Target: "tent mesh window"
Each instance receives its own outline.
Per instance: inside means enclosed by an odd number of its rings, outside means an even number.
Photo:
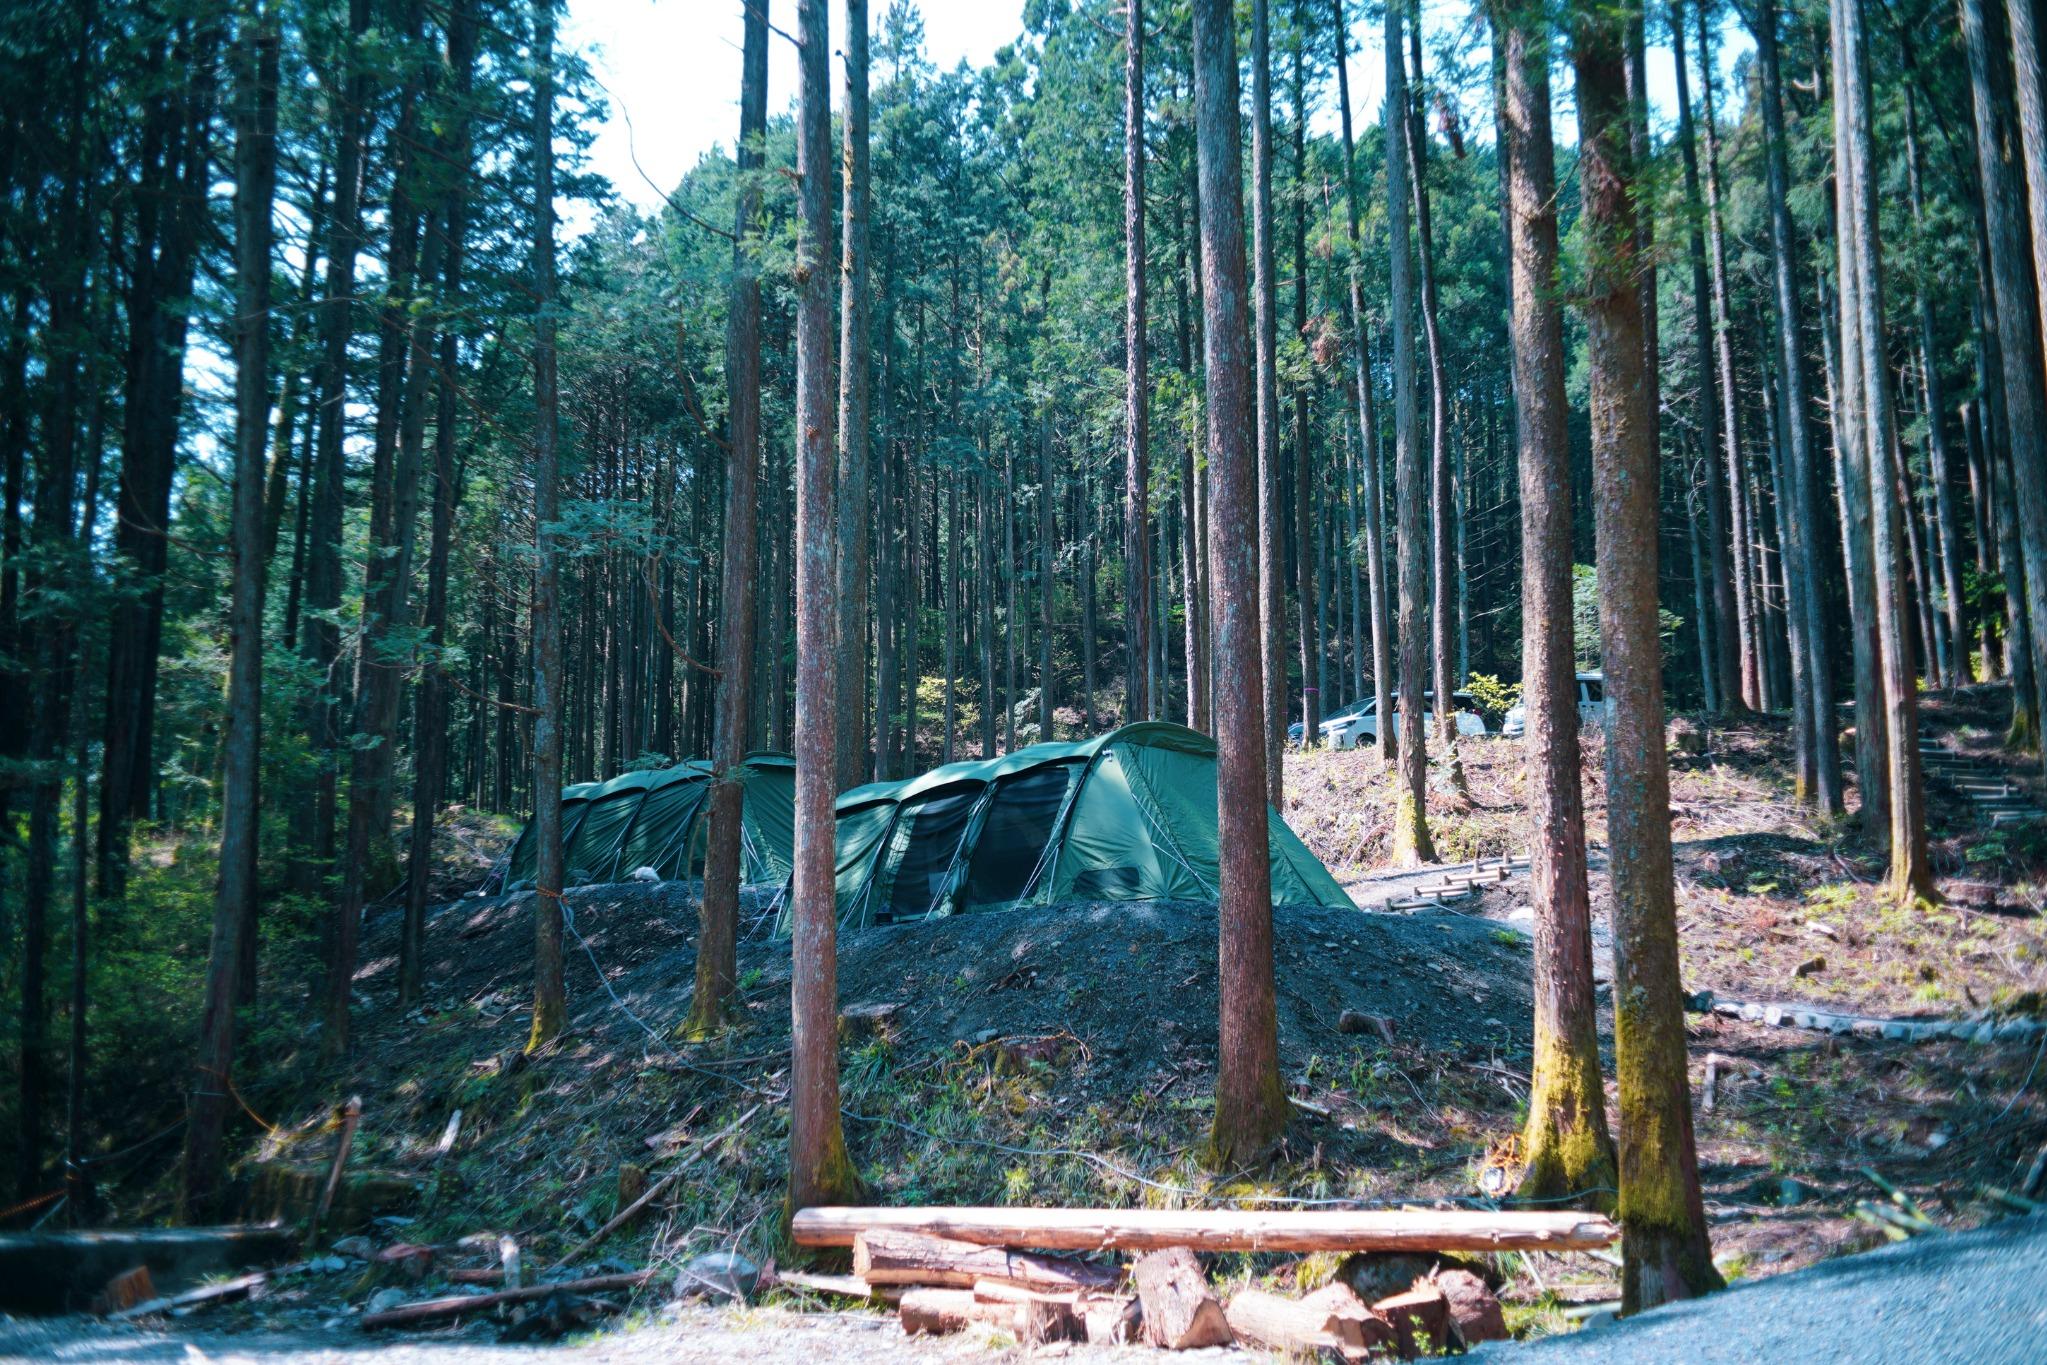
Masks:
[[[921,918],[937,909],[979,794],[973,790],[937,795],[901,809],[880,872],[884,888],[875,917],[876,923],[892,923]]]
[[[1038,768],[996,783],[985,819],[972,852],[962,902],[966,909],[1008,909],[1033,891],[1050,863],[1050,846],[1060,814],[1085,764],[1075,762]]]

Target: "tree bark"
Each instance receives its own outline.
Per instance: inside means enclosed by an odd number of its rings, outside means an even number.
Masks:
[[[446,662],[449,556],[460,489],[456,469],[458,347],[453,329],[443,326],[440,335],[427,590],[424,624],[428,633],[428,659],[419,684],[414,728],[415,796],[399,966],[399,1002],[407,1007],[419,999],[423,984],[424,931],[432,868],[435,822],[446,783],[450,740]],[[442,278],[442,308],[451,308],[460,289],[472,153],[466,113],[471,92],[476,45],[476,13],[473,0],[456,0],[450,10],[447,45],[449,71],[453,79],[450,108],[453,131],[446,144],[448,181],[441,210],[440,229],[446,239]]]
[[[1394,733],[1387,719],[1392,713],[1392,652],[1386,599],[1383,506],[1377,424],[1374,420],[1366,312],[1362,297],[1360,227],[1346,53],[1348,29],[1343,0],[1331,0],[1344,157],[1344,186],[1350,255],[1347,272],[1349,321],[1352,334],[1355,397],[1358,414],[1365,514],[1366,570],[1376,725],[1375,747],[1382,763],[1390,762],[1394,754]],[[1316,735],[1304,735],[1304,743],[1315,744]]]
[[[2047,379],[2043,379],[2043,329],[2047,323],[2039,301],[2047,285],[2047,246],[2038,235],[2047,228],[2047,153],[2037,142],[2044,134],[2037,18],[2024,0],[2008,8],[2014,19],[2005,32],[1983,0],[1960,0],[1961,24],[1967,47],[1976,134],[1981,201],[1996,308],[2004,406],[2023,563],[2033,695],[2029,700],[2035,720],[2047,715]],[[2015,74],[2001,58],[2008,40],[2019,65]],[[2038,744],[2038,732],[2020,736],[2028,745]]]
[[[216,97],[218,20],[186,24],[175,42],[156,47],[156,64],[141,85],[154,87],[142,149],[142,181],[134,198],[134,247],[125,306],[130,330],[123,386],[122,458],[113,534],[114,550],[139,591],[115,598],[109,630],[106,712],[97,849],[97,881],[102,897],[117,904],[125,895],[130,823],[147,815],[157,767],[154,745],[158,669],[162,648],[169,521],[184,398],[184,365],[197,266],[209,235],[208,188],[211,177],[211,125]]]
[[[1678,114],[1678,140],[1683,164],[1694,314],[1694,362],[1699,395],[1695,408],[1708,458],[1704,467],[1705,539],[1713,571],[1706,592],[1712,610],[1702,611],[1699,626],[1706,647],[1701,654],[1705,710],[1719,714],[1728,698],[1739,694],[1739,644],[1732,626],[1735,616],[1734,588],[1727,544],[1725,483],[1711,458],[1719,443],[1719,393],[1715,382],[1712,309],[1703,226],[1703,199],[1696,153],[1682,3],[1672,6],[1671,25]]]
[[[1878,235],[1878,192],[1874,162],[1862,0],[1834,0],[1832,11],[1837,51],[1835,117],[1848,153],[1845,176],[1837,166],[1842,259],[1854,264],[1855,342],[1860,348],[1864,458],[1871,509],[1882,704],[1885,718],[1890,866],[1886,890],[1900,903],[1936,898],[1926,837],[1924,788],[1920,766],[1917,689],[1900,540],[1904,537],[1893,455],[1896,433],[1887,351],[1883,335],[1882,265]]]
[[[560,471],[557,444],[558,400],[556,366],[553,108],[554,0],[534,0],[532,148],[535,216],[531,266],[535,301],[533,366],[535,399],[534,462],[535,579],[531,617],[534,663],[534,835],[538,850],[534,899],[535,949],[535,992],[529,1051],[554,1039],[566,1025],[563,942],[564,847],[561,821],[563,685],[557,521]]]
[[[1386,70],[1387,217],[1389,234],[1396,453],[1399,600],[1398,611],[1399,682],[1397,755],[1399,768],[1392,839],[1392,862],[1403,867],[1436,860],[1426,809],[1427,762],[1424,720],[1424,616],[1427,590],[1426,487],[1419,442],[1413,326],[1415,301],[1410,220],[1410,146],[1404,130],[1408,117],[1404,49],[1404,0],[1389,0],[1386,12]],[[1390,718],[1381,710],[1377,727],[1387,730]]]
[[[836,752],[836,576],[833,447],[828,389],[831,360],[830,309],[824,263],[829,226],[829,34],[825,0],[798,0],[799,91],[796,124],[798,199],[796,247],[796,518],[797,734],[792,901],[792,1039],[788,1210],[847,1201],[860,1185],[846,1151],[841,1124],[837,1053],[834,767]]]
[[[1798,278],[1798,245],[1788,207],[1789,183],[1774,0],[1759,0],[1754,21],[1760,77],[1776,311],[1775,336],[1780,375],[1781,425],[1788,454],[1793,503],[1789,520],[1794,530],[1787,581],[1800,600],[1799,610],[1807,623],[1804,642],[1813,742],[1814,802],[1823,813],[1837,816],[1843,808],[1841,759],[1834,701],[1835,661],[1828,643],[1821,589],[1826,577],[1819,541],[1822,501],[1818,486],[1818,460],[1812,445],[1807,361],[1802,324],[1802,294]]]
[[[1594,495],[1601,643],[1609,711],[1606,742],[1620,1128],[1618,1211],[1623,1233],[1623,1312],[1631,1313],[1718,1288],[1722,1282],[1712,1263],[1697,1175],[1676,931],[1658,619],[1658,477],[1644,342],[1635,177],[1625,71],[1629,10],[1579,0],[1569,18],[1579,114],[1580,176],[1587,268],[1583,297],[1590,367]]]
[[[1284,802],[1283,760],[1288,726],[1286,699],[1284,540],[1281,500],[1274,231],[1272,196],[1271,68],[1268,0],[1252,0],[1252,213],[1259,578],[1262,632],[1260,648],[1265,734],[1267,799],[1277,807]],[[1303,743],[1313,743],[1313,722],[1303,706]],[[1296,479],[1306,466],[1297,453]],[[1314,679],[1304,672],[1304,687]]]
[[[304,591],[305,627],[301,643],[310,674],[319,682],[306,719],[309,742],[318,759],[309,794],[302,794],[294,812],[297,859],[291,880],[298,894],[324,899],[333,870],[337,783],[341,749],[339,701],[332,688],[341,639],[334,618],[343,590],[342,548],[349,355],[357,253],[360,245],[366,132],[372,82],[370,66],[362,50],[370,21],[370,0],[349,0],[348,36],[340,57],[340,72],[328,86],[336,139],[334,197],[328,229],[326,275],[318,328],[318,432],[315,450]]]
[[[767,90],[768,0],[746,7],[742,64],[741,119],[737,158],[741,184],[735,214],[731,291],[726,334],[727,417],[724,510],[721,558],[719,676],[715,695],[708,842],[691,1008],[684,1032],[702,1037],[728,1022],[728,1001],[736,981],[736,949],[743,810],[742,762],[746,752],[747,719],[754,701],[752,682],[758,574],[758,473],[760,438],[760,340],[761,300],[756,257]]]
[[[1206,1160],[1218,1170],[1264,1161],[1284,1133],[1288,1104],[1279,1080],[1269,864],[1258,562],[1254,416],[1245,293],[1237,53],[1230,0],[1196,0],[1193,11],[1195,99],[1201,200],[1206,415],[1211,490],[1210,605],[1215,656],[1219,844],[1222,849],[1220,918],[1220,1040],[1215,1114]]]
[[[1125,21],[1125,195],[1124,202],[1126,317],[1124,506],[1126,581],[1126,721],[1155,718],[1160,712],[1150,686],[1153,637],[1149,470],[1149,392],[1146,277],[1144,34],[1143,0],[1127,0]]]
[[[869,345],[869,25],[866,0],[845,0],[846,23],[842,217],[841,314],[838,432],[839,647],[839,700],[847,721],[838,730],[837,785],[842,790],[868,780],[867,725],[869,536],[869,420],[871,360]]]
[[[1572,495],[1548,49],[1549,27],[1540,8],[1519,3],[1499,13],[1504,35],[1504,153],[1508,162],[1512,340],[1521,491],[1524,745],[1529,774],[1531,900],[1536,911],[1534,1051],[1520,1195],[1550,1201],[1615,1186],[1614,1147],[1607,1129],[1597,1034],[1580,764],[1572,578]],[[1589,1197],[1597,1207],[1611,1207],[1611,1198]]]
[[[229,622],[230,658],[218,881],[199,1042],[183,1155],[180,1210],[186,1221],[201,1221],[217,1215],[222,1171],[221,1147],[235,1047],[236,993],[247,925],[256,917],[263,661],[262,634],[266,563],[263,508],[269,410],[269,312],[277,151],[279,36],[273,20],[246,20],[236,50],[235,165],[235,318],[236,412]]]
[[[1427,184],[1426,138],[1421,107],[1422,60],[1419,18],[1409,32],[1409,57],[1413,66],[1409,87],[1409,108],[1404,130],[1408,145],[1419,266],[1420,302],[1430,379],[1430,464],[1429,469],[1431,644],[1436,739],[1443,747],[1447,769],[1460,789],[1464,781],[1456,753],[1454,651],[1453,490],[1448,442],[1449,414],[1448,386],[1439,321],[1431,207]]]

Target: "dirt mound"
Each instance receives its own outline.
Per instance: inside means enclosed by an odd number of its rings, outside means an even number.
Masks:
[[[1212,902],[1108,903],[961,916],[843,933],[839,940],[838,980],[841,1005],[898,1005],[889,1033],[897,1054],[929,1054],[1006,1037],[1070,1037],[1084,1054],[1067,1076],[1090,1100],[1117,1094],[1162,1067],[1213,1070],[1217,1024],[1218,929]],[[1530,1015],[1527,949],[1514,937],[1464,915],[1383,915],[1312,906],[1280,906],[1274,912],[1281,1060],[1291,1075],[1338,1042],[1337,1018],[1345,1009],[1389,1018],[1401,1043],[1447,1053],[1526,1050]],[[567,894],[574,922],[567,975],[576,1032],[653,1043],[633,1017],[667,1044],[688,1008],[693,981],[698,891],[694,883],[592,886]],[[443,996],[462,999],[488,1013],[524,1013],[532,960],[528,896],[464,900],[438,909],[428,927],[429,975]],[[769,934],[768,900],[758,900],[738,963],[756,1029],[787,1034],[788,943]],[[358,982],[374,997],[389,987],[396,960],[373,956]],[[394,948],[395,920],[371,925],[372,948]]]

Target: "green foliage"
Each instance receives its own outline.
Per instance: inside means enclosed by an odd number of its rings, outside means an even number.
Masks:
[[[1522,682],[1504,683],[1495,675],[1486,673],[1473,673],[1467,679],[1466,688],[1470,692],[1479,711],[1495,728],[1507,711],[1520,701],[1523,688]]]

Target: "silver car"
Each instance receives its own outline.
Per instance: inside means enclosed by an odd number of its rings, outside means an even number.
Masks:
[[[1578,698],[1578,707],[1581,726],[1604,727],[1608,713],[1608,707],[1605,695],[1603,672],[1580,672],[1575,675]],[[1519,737],[1525,733],[1526,719],[1524,703],[1518,702],[1505,713],[1501,733],[1504,737]]]
[[[1374,698],[1365,700],[1323,722],[1320,728],[1324,746],[1335,749],[1352,749],[1362,743],[1375,742],[1378,734],[1377,702]],[[1486,732],[1483,720],[1477,712],[1475,700],[1470,693],[1460,690],[1453,693],[1454,715],[1459,736],[1483,736]],[[1424,714],[1424,726],[1434,725],[1432,705]],[[1397,729],[1401,715],[1396,708],[1393,721]],[[1425,704],[1432,702],[1433,692],[1425,693]],[[1392,695],[1397,708],[1399,697],[1397,692]]]

